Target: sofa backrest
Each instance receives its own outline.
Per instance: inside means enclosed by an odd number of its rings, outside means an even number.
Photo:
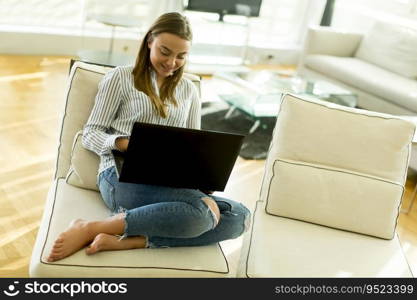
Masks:
[[[98,168],[99,158],[95,153],[85,149],[81,146],[81,132],[89,116],[94,104],[99,82],[102,78],[112,67],[103,66],[76,61],[73,65],[70,72],[66,93],[66,97],[62,113],[59,141],[58,153],[54,178],[63,178],[67,177],[67,182],[80,187],[97,190],[95,185]],[[200,92],[200,81],[199,77],[191,74],[185,74],[185,76],[193,81]],[[73,167],[76,162],[77,168]]]
[[[336,228],[389,239],[393,237],[405,183],[415,125],[410,122],[389,115],[340,106],[322,101],[306,100],[293,95],[285,95],[282,100],[266,164],[260,200],[266,202],[265,209],[269,214],[297,219]]]
[[[366,33],[359,46],[355,56],[363,60],[376,65],[403,76],[408,77],[413,79],[417,79],[417,29],[414,29],[396,24],[393,24],[381,22],[376,22],[368,33]]]
[[[308,29],[305,41],[304,40],[302,55],[312,55],[316,54],[325,55],[347,57],[351,57],[355,54],[363,36],[361,33],[344,31],[332,27],[324,26],[310,26]]]

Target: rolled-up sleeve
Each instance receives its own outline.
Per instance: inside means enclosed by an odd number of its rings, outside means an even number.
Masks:
[[[190,90],[190,97],[191,101],[190,110],[188,115],[187,122],[186,124],[187,128],[196,129],[201,129],[201,103],[196,86],[193,83],[189,82],[191,83],[187,86]]]
[[[115,68],[107,73],[99,84],[94,106],[88,120],[83,129],[83,137],[82,142],[84,147],[100,155],[108,154],[112,149],[116,149],[115,140],[124,135],[109,134],[108,131],[120,105],[122,98],[120,79],[118,68]]]

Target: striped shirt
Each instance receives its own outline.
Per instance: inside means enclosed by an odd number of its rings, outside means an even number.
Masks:
[[[105,75],[99,84],[94,106],[88,120],[83,129],[83,146],[99,155],[100,157],[99,174],[106,169],[115,165],[114,159],[111,150],[116,149],[115,142],[118,137],[130,137],[134,122],[140,122],[179,127],[183,127],[196,129],[200,129],[201,115],[201,107],[196,86],[188,79],[184,78],[180,81],[175,90],[175,95],[177,102],[177,106],[171,103],[167,103],[168,118],[163,118],[156,112],[150,99],[145,93],[137,90],[134,86],[134,79],[132,74],[133,66],[121,66],[113,69],[107,73]],[[159,93],[156,80],[156,73],[151,70],[151,75],[152,83],[156,92]]]

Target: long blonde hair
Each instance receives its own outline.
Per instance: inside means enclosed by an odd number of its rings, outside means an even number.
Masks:
[[[190,25],[187,18],[181,14],[176,12],[172,12],[161,15],[152,25],[142,40],[136,62],[132,72],[134,79],[134,85],[136,89],[143,92],[149,96],[156,111],[161,117],[166,118],[167,116],[167,109],[166,102],[168,101],[177,106],[177,103],[174,92],[177,85],[181,80],[184,70],[184,65],[175,71],[172,76],[167,77],[164,81],[160,89],[160,94],[159,98],[153,87],[150,71],[152,67],[150,59],[150,50],[147,43],[150,42],[159,34],[164,33],[170,33],[188,41],[192,41],[192,33]]]

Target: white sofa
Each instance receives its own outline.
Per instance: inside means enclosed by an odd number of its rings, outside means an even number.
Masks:
[[[45,261],[54,242],[60,232],[64,231],[72,219],[81,218],[89,220],[99,220],[109,216],[110,212],[104,204],[96,185],[96,179],[99,161],[98,156],[82,147],[80,131],[87,120],[93,105],[99,81],[110,68],[80,62],[76,62],[72,67],[68,82],[69,82],[63,107],[55,174],[53,182],[48,195],[43,216],[31,258],[29,273],[31,277],[226,277],[231,275],[229,266],[220,244],[201,247],[164,248],[154,249],[141,249],[121,251],[107,251],[88,256],[81,250],[66,258],[53,263]],[[194,83],[199,87],[200,82],[198,77],[190,76]]]
[[[279,112],[267,160],[259,199],[256,206],[251,233],[245,236],[238,276],[251,278],[260,277],[413,277],[396,233],[397,221],[403,195],[411,149],[411,142],[415,132],[415,124],[391,115],[345,107],[318,100],[308,100],[292,95],[284,95]]]
[[[309,29],[298,69],[298,73],[312,78],[323,79],[333,82],[352,91],[358,95],[358,107],[369,110],[399,115],[410,115],[417,114],[417,30],[387,23],[377,22],[365,35],[337,30],[330,27],[315,27]]]

